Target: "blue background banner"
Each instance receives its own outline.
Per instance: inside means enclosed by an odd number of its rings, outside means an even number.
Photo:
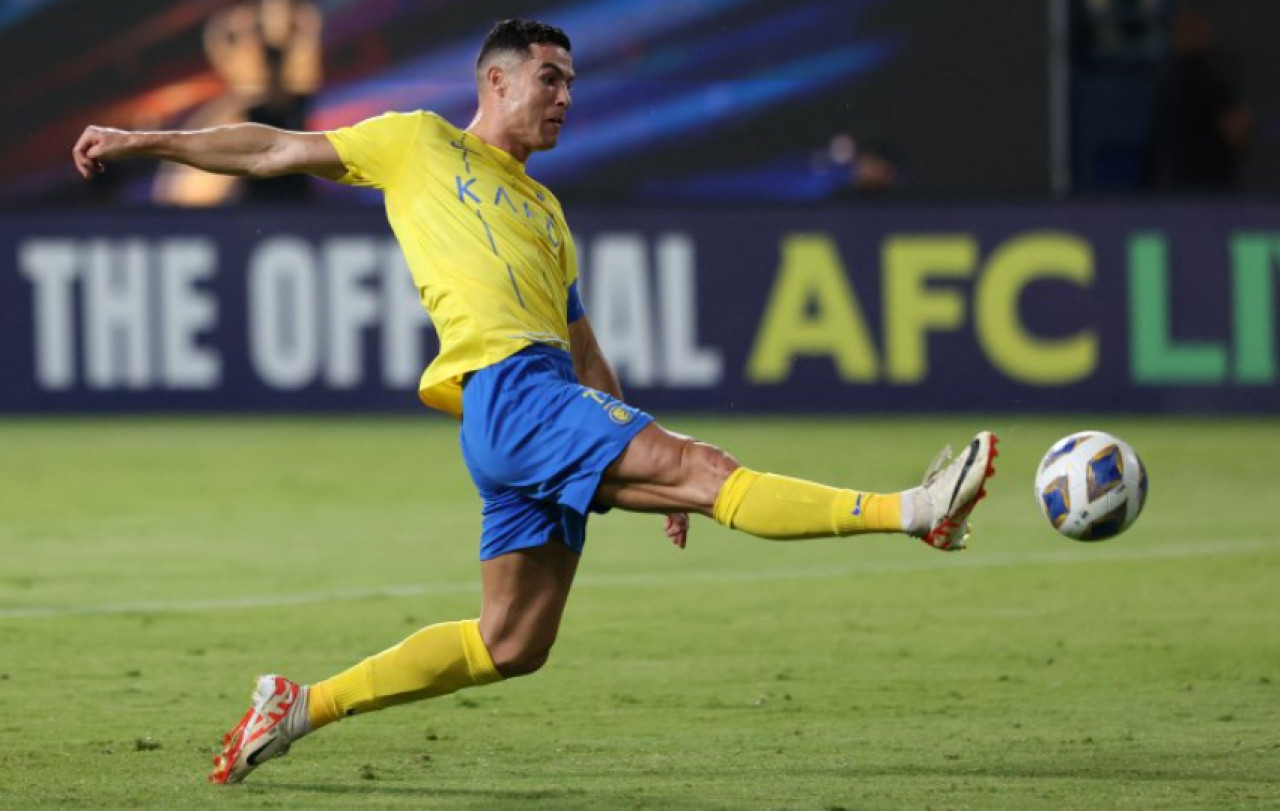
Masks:
[[[815,211],[569,211],[582,262],[583,303],[633,402],[645,408],[737,412],[897,412],[990,411],[1273,412],[1278,410],[1275,279],[1280,260],[1280,205],[1119,204],[856,208]],[[417,376],[435,353],[435,339],[384,219],[376,210],[284,209],[214,211],[69,212],[7,217],[0,222],[0,347],[0,410],[13,413],[413,410]]]

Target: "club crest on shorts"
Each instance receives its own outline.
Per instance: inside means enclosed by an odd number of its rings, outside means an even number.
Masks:
[[[623,405],[616,404],[606,409],[610,420],[619,425],[626,425],[633,421],[635,416],[634,412],[630,409]]]
[[[620,402],[613,399],[594,389],[583,387],[582,397],[600,404],[611,421],[618,425],[624,426],[634,421],[636,414],[635,410]]]

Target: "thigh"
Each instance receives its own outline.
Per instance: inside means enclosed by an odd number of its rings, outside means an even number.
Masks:
[[[667,430],[651,422],[633,438],[622,455],[604,472],[597,495],[604,506],[643,512],[695,512],[710,515],[719,492],[727,478],[740,465],[729,454],[714,446]]]
[[[483,593],[480,626],[482,636],[489,647],[516,646],[549,647],[555,639],[579,561],[579,556],[560,543],[515,551],[481,563]]]

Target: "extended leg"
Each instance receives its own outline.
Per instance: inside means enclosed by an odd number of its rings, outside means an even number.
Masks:
[[[654,423],[642,430],[606,474],[596,496],[606,504],[634,511],[657,512],[683,511],[701,513],[726,525],[766,539],[786,540],[903,530],[899,496],[840,489],[798,479],[748,470],[718,447],[667,431]]]
[[[562,544],[554,541],[541,546],[514,551],[482,562],[482,611],[479,619],[437,624],[420,630],[397,645],[367,659],[340,675],[312,686],[311,725],[315,727],[344,716],[451,693],[459,689],[535,672],[545,661],[556,636],[579,557]]]
[[[578,562],[578,555],[554,539],[542,546],[510,552],[482,563],[483,599],[480,619],[441,623],[423,628],[389,649],[368,658],[336,676],[306,687],[276,675],[260,677],[251,707],[234,730],[228,734],[209,780],[216,783],[238,783],[264,761],[286,754],[295,740],[343,717],[446,694],[462,689],[534,672],[544,664],[555,640]]]
[[[836,488],[812,482],[746,469],[720,448],[669,432],[652,423],[637,435],[620,458],[607,471],[596,496],[607,505],[642,512],[698,512],[728,526],[762,537],[783,540],[900,531],[920,537],[935,547],[948,550],[963,548],[969,512],[985,492],[982,484],[994,473],[995,437],[988,432],[980,432],[957,459],[941,458],[929,471],[922,486],[898,493],[883,494]]]

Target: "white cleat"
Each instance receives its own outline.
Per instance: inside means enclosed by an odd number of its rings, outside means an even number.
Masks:
[[[291,712],[305,701],[305,688],[279,675],[264,675],[259,678],[251,700],[251,706],[234,729],[223,738],[223,750],[214,760],[214,769],[208,778],[210,782],[218,784],[239,783],[264,761],[286,755],[295,736],[289,734]]]
[[[960,456],[953,459],[950,446],[945,447],[927,471],[922,487],[930,504],[930,525],[921,540],[942,551],[963,551],[970,534],[968,519],[977,502],[986,495],[985,482],[995,474],[994,460],[998,453],[997,449],[998,439],[992,432],[984,431],[977,434]]]

